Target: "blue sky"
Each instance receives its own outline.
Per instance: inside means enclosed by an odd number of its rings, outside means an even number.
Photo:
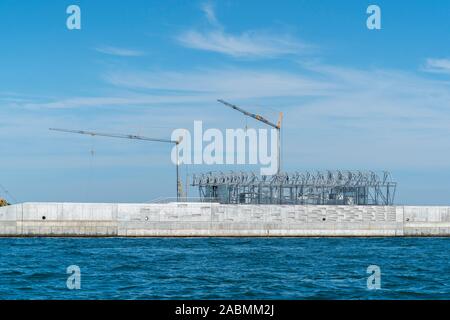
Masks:
[[[160,197],[174,196],[174,168],[170,160],[170,145],[62,134],[48,131],[49,126],[168,137],[174,128],[192,128],[193,120],[203,120],[206,127],[227,128],[259,125],[217,104],[215,99],[223,98],[275,120],[279,110],[285,113],[283,137],[283,168],[288,171],[311,169],[356,169],[389,170],[399,184],[397,202],[409,204],[450,204],[450,198],[450,32],[450,2],[446,1],[330,1],[24,1],[2,0],[0,6],[0,183],[19,201],[146,201]],[[371,4],[380,5],[382,17],[382,30],[368,30],[366,8]],[[72,4],[80,5],[82,30],[66,29],[66,8]],[[206,166],[182,167],[182,175],[217,169]],[[243,169],[226,165],[222,170]]]

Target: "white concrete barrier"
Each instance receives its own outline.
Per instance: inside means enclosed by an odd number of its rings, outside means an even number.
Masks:
[[[410,236],[450,236],[450,207],[442,206],[427,207],[425,206],[404,206],[404,234]]]
[[[274,205],[224,205],[212,203],[129,204],[96,203],[25,203],[0,208],[0,236],[126,236],[131,237],[156,236],[275,236],[279,237],[290,236],[450,236],[450,207],[376,206],[326,206]]]

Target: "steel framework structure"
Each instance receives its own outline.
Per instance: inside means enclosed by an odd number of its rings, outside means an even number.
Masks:
[[[390,173],[384,171],[380,174],[370,171],[359,171],[327,170],[313,172],[313,171],[289,173],[283,173],[271,176],[260,176],[252,172],[233,172],[229,173],[215,172],[209,172],[193,176],[192,185],[198,187],[200,198],[208,202],[212,199],[220,203],[229,204],[279,204],[344,205],[393,205],[397,182],[393,182]]]

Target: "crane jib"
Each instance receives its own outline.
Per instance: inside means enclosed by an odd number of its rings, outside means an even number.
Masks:
[[[79,130],[72,130],[62,129],[50,128],[50,130],[71,133],[87,135],[96,136],[98,136],[127,139],[138,140],[152,141],[178,144],[180,142],[173,140],[165,139],[153,138],[142,136],[127,134],[116,134],[104,133],[87,131]]]
[[[128,134],[116,134],[104,133],[76,130],[59,129],[55,128],[49,128],[49,130],[70,133],[81,134],[94,136],[98,136],[114,138],[128,139],[149,141],[158,142],[171,143],[175,144],[178,150],[178,146],[182,139],[178,140],[174,140],[154,138],[147,137]],[[182,192],[181,188],[181,184],[179,176],[179,170],[178,151],[176,153],[177,158],[176,165],[176,175],[177,187],[176,191],[177,197],[177,201],[178,201]]]
[[[275,128],[276,129],[281,129],[277,125],[272,123],[268,120],[261,116],[253,113],[248,112],[232,104],[220,99],[217,100],[217,101],[227,106],[231,107],[231,108],[240,112],[247,116],[248,116],[264,123]]]

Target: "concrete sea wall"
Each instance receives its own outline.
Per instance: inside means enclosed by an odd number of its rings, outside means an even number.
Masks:
[[[0,208],[0,236],[24,237],[29,236],[94,236],[98,237],[117,236],[121,237],[230,236],[257,236],[261,237],[276,236],[312,236],[316,237],[325,236],[450,236],[450,207],[426,206],[321,206],[279,205],[227,205],[203,203],[134,204],[48,203],[25,203]]]

